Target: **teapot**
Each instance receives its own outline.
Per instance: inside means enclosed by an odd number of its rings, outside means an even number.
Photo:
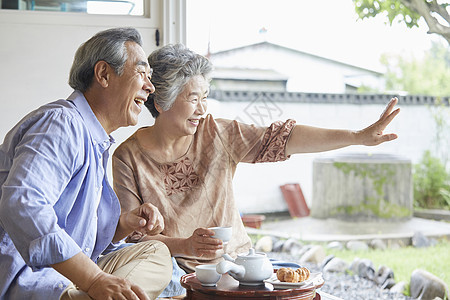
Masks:
[[[273,267],[266,254],[260,252],[256,253],[252,247],[247,255],[240,255],[234,260],[227,254],[221,255],[225,260],[216,265],[216,271],[221,274],[227,273],[235,279],[239,281],[240,284],[245,285],[261,285],[265,283],[263,281],[271,277],[273,273]]]

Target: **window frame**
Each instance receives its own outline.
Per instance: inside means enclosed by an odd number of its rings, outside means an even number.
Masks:
[[[158,28],[161,24],[161,0],[144,0],[144,13],[142,16],[130,15],[118,15],[96,14],[91,14],[79,12],[42,11],[19,10],[9,9],[0,9],[0,24],[25,24],[65,26],[66,25],[76,25],[83,24],[83,26],[96,26],[119,27],[125,26],[130,27],[153,27]]]

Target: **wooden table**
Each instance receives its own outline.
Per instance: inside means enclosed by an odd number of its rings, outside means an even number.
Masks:
[[[180,281],[182,286],[186,289],[186,295],[185,300],[210,300],[214,299],[219,300],[229,299],[238,300],[275,300],[290,299],[313,300],[320,300],[321,296],[316,292],[316,288],[321,287],[310,284],[294,289],[281,289],[277,290],[269,283],[257,286],[251,286],[239,285],[239,282],[227,274],[224,274],[215,287],[203,287],[196,277],[194,273],[183,275]]]

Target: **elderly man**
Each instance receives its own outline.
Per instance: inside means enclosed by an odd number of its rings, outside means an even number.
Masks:
[[[151,82],[151,69],[141,45],[141,37],[134,28],[116,28],[100,32],[86,42],[77,50],[70,73],[69,83],[75,91],[66,99],[47,104],[28,114],[7,134],[0,148],[0,266],[2,273],[0,280],[0,299],[7,299],[143,299],[156,298],[169,282],[172,274],[172,264],[168,249],[162,242],[152,241],[129,246],[120,242],[135,230],[151,236],[159,233],[164,229],[163,219],[156,207],[146,204],[130,212],[121,214],[119,202],[106,177],[108,150],[113,140],[110,134],[119,127],[135,125],[147,96],[155,90]]]

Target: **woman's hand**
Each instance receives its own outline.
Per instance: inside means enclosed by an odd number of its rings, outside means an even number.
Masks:
[[[125,279],[117,277],[113,275],[108,274],[104,272],[100,272],[94,280],[91,285],[87,291],[90,297],[94,299],[130,299],[134,300],[138,299],[143,300],[149,300],[149,298],[141,288]]]
[[[359,144],[369,146],[373,146],[389,141],[396,139],[397,135],[392,133],[390,134],[383,134],[384,130],[387,126],[395,117],[400,111],[399,107],[393,111],[394,106],[398,103],[398,99],[393,97],[380,116],[379,120],[374,123],[366,128],[356,132],[357,138]]]
[[[217,258],[217,251],[223,249],[223,245],[222,240],[210,237],[215,233],[211,230],[206,228],[197,228],[190,237],[186,239],[186,248],[189,252],[188,254],[207,259]]]
[[[132,211],[126,212],[121,214],[114,238],[114,242],[122,239],[130,234],[134,231],[138,231],[145,235],[156,235],[160,233],[164,230],[164,220],[162,216],[157,207],[149,203],[145,203],[140,206]]]

